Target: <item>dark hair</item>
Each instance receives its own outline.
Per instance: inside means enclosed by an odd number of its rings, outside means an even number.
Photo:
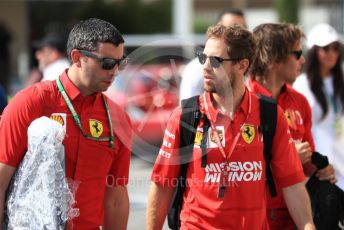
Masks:
[[[264,76],[273,61],[280,62],[284,61],[293,50],[293,46],[305,36],[301,29],[297,26],[293,24],[287,23],[266,23],[258,26],[253,30],[253,35],[256,41],[257,45],[256,54],[256,58],[253,62],[250,71],[253,78],[257,75],[260,76]]]
[[[328,112],[328,106],[324,90],[323,89],[323,83],[322,78],[320,75],[320,66],[317,54],[319,47],[313,46],[308,52],[305,65],[305,71],[308,79],[310,83],[310,87],[317,101],[320,105],[323,113],[322,116],[322,120]],[[334,67],[332,68],[331,73],[334,79],[333,80],[334,98],[335,100],[339,99],[343,109],[344,107],[344,87],[343,72],[341,64],[342,62],[342,56],[340,52],[338,59]]]
[[[207,33],[207,38],[216,38],[223,39],[227,47],[227,52],[230,58],[238,59],[239,60],[244,59],[248,59],[250,65],[254,58],[255,54],[255,50],[256,46],[252,33],[238,25],[234,25],[227,27],[222,25],[218,24],[208,28]]]
[[[74,26],[69,35],[67,45],[67,56],[70,58],[71,51],[74,49],[77,49],[89,51],[96,51],[98,43],[111,43],[117,46],[125,42],[120,32],[110,23],[100,19],[95,18],[91,18],[84,21],[80,21],[79,23]]]
[[[218,17],[218,21],[220,21],[224,15],[228,14],[244,17],[244,14],[242,10],[237,8],[227,8],[225,9],[220,13]]]
[[[66,44],[67,38],[66,34],[54,32],[50,32],[52,33],[48,33],[45,37],[38,41],[34,41],[33,43],[33,47],[34,47],[37,49],[41,49],[44,47],[49,47],[54,48],[59,52],[63,54],[65,54],[66,50]]]

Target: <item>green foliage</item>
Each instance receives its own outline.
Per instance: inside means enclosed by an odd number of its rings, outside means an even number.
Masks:
[[[81,19],[92,17],[98,17],[108,21],[115,25],[122,33],[127,34],[159,33],[167,33],[171,32],[171,14],[172,16],[171,7],[172,3],[171,0],[167,0],[157,1],[147,4],[139,0],[127,0],[120,2],[108,2],[101,0],[94,0],[83,5],[77,13],[77,17]]]
[[[39,38],[43,36],[48,32],[57,31],[69,31],[76,22],[80,20],[95,17],[103,19],[108,21],[115,25],[123,34],[164,33],[169,33],[172,29],[172,0],[162,0],[146,3],[140,0],[107,1],[105,0],[94,0],[90,1],[30,1],[29,4],[31,34],[32,38]]]
[[[73,16],[79,4],[75,2],[45,1],[30,1],[28,4],[30,23],[30,34],[32,39],[38,39],[42,37],[46,34],[50,32],[54,32],[67,33],[70,28],[72,23],[74,23]]]
[[[193,28],[194,33],[198,33],[203,34],[208,30],[206,29],[210,26],[209,22],[201,19],[195,19],[194,23]]]
[[[278,13],[280,23],[281,22],[287,22],[297,24],[299,19],[298,16],[299,4],[299,0],[275,0],[275,8]]]

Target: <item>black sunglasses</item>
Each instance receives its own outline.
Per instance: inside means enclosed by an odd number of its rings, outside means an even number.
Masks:
[[[81,54],[85,55],[85,56],[93,58],[97,60],[101,63],[102,68],[105,70],[112,70],[117,64],[119,69],[119,70],[123,70],[127,65],[129,60],[128,58],[124,57],[120,59],[116,59],[104,57],[101,57],[96,54],[93,53],[85,50],[79,50]]]
[[[225,59],[220,57],[214,56],[207,56],[206,54],[199,52],[196,53],[196,54],[200,63],[203,65],[206,61],[208,57],[210,61],[212,67],[217,68],[219,67],[222,62],[227,61],[238,61],[242,59],[236,58],[231,58]]]
[[[302,55],[302,50],[296,50],[298,51],[294,51],[290,52],[291,54],[295,56],[298,61],[301,57]]]

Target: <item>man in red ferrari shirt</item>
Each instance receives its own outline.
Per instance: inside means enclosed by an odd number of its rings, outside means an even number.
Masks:
[[[204,85],[205,91],[199,98],[200,110],[210,121],[209,135],[205,135],[207,148],[207,160],[206,165],[202,165],[200,142],[203,135],[203,126],[204,118],[200,121],[194,143],[192,158],[188,165],[187,176],[187,187],[184,193],[183,206],[180,216],[181,224],[181,229],[268,229],[266,214],[266,193],[265,162],[263,154],[263,139],[259,128],[260,120],[259,100],[257,96],[248,91],[244,84],[244,75],[247,71],[254,57],[255,49],[255,42],[251,33],[237,25],[227,27],[216,25],[207,29],[207,41],[203,53],[198,54],[199,60],[203,65]],[[283,186],[283,192],[294,219],[300,229],[314,229],[311,215],[310,202],[303,183],[304,179],[303,171],[290,135],[287,128],[287,123],[280,108],[278,108],[277,126],[273,144],[271,165],[276,182]],[[167,126],[162,146],[153,169],[152,180],[147,209],[147,229],[161,229],[169,206],[180,168],[179,153],[180,122],[181,108],[179,107],[172,114]]]
[[[250,78],[248,82],[248,86],[252,92],[260,94],[274,98],[282,109],[286,118],[291,135],[295,143],[301,161],[303,165],[306,176],[310,176],[316,171],[316,167],[311,163],[311,156],[314,150],[314,144],[311,129],[312,123],[310,107],[305,97],[293,89],[288,83],[292,83],[300,73],[301,67],[305,60],[302,54],[302,39],[304,35],[300,28],[295,25],[286,23],[268,23],[257,26],[254,30],[253,34],[259,46],[257,48],[257,57],[252,64],[250,74]],[[283,194],[280,187],[277,193],[277,197],[271,198],[268,194],[268,206],[267,213],[270,229],[295,229],[295,225],[289,213],[283,198]],[[330,180],[333,184],[336,180],[332,166],[330,165],[316,173],[320,180]]]
[[[27,128],[33,120],[42,116],[46,116],[61,123],[67,132],[63,143],[65,148],[66,176],[79,184],[75,195],[76,206],[79,210],[80,215],[68,223],[68,228],[79,229],[98,229],[103,226],[107,229],[126,229],[129,210],[129,201],[126,187],[129,169],[131,136],[129,117],[116,104],[108,99],[103,93],[112,83],[119,70],[127,60],[124,57],[124,40],[119,31],[111,24],[103,20],[92,18],[78,23],[70,32],[67,45],[67,54],[72,63],[71,67],[62,73],[55,73],[59,76],[56,81],[47,81],[36,84],[18,93],[5,110],[0,123],[0,134],[1,138],[0,153],[0,227],[3,221],[3,215],[5,195],[10,179],[21,161],[27,149]]]

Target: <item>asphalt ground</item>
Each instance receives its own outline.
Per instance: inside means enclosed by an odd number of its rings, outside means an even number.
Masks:
[[[130,202],[130,211],[128,223],[128,230],[132,230],[145,229],[146,227],[146,212],[147,202],[150,184],[150,180],[151,172],[153,166],[152,163],[148,163],[140,158],[136,157],[132,157],[130,167],[128,190]],[[169,230],[168,229],[166,220],[163,229]]]

